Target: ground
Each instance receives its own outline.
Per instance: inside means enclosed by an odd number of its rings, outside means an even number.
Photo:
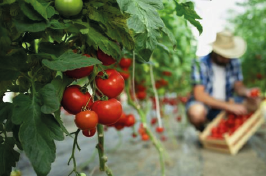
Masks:
[[[167,140],[163,143],[166,153],[166,176],[262,176],[266,175],[266,129],[261,130],[253,136],[235,156],[215,152],[207,150],[201,147],[198,138],[198,134],[191,125],[178,124],[169,114],[170,119],[164,125],[169,128],[166,132]],[[109,128],[105,135],[105,142],[106,154],[108,158],[107,164],[113,172],[113,176],[160,176],[160,170],[159,157],[154,147],[151,142],[141,141],[140,137],[135,138],[131,137],[132,129],[123,129],[119,134],[114,128]],[[83,172],[90,176],[105,176],[106,174],[98,169],[99,166],[98,155],[96,148],[97,140],[96,136],[89,138],[83,137],[81,134],[78,139],[82,151],[76,152],[76,158],[79,171]],[[52,169],[49,176],[67,176],[73,168],[72,163],[68,166],[67,163],[71,153],[74,138],[66,137],[64,141],[56,142],[57,149],[56,160],[52,165]],[[32,176],[36,175],[33,170],[30,163],[22,152],[17,168],[21,170],[23,176]],[[73,122],[73,117],[65,114],[63,119],[67,128],[71,133],[77,129]],[[132,109],[127,108],[126,111],[135,113]]]

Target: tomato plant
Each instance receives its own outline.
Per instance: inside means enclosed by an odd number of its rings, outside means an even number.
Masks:
[[[121,93],[124,89],[125,85],[124,80],[120,73],[113,69],[108,69],[103,72],[103,71],[98,74],[96,80],[96,84],[99,90],[105,95],[109,98],[114,98],[121,94]]]
[[[93,103],[93,102],[92,98],[90,94],[86,89],[82,89],[79,85],[71,85],[65,89],[62,100],[62,102],[61,102],[64,109],[68,112],[75,115],[76,114],[80,112],[81,112],[82,108],[84,108],[86,109],[90,107]]]
[[[75,117],[75,123],[78,128],[82,130],[86,130],[95,129],[98,123],[98,116],[94,111],[86,110],[87,111],[82,111],[78,113]]]
[[[81,12],[83,5],[83,1],[81,0],[55,0],[55,7],[56,9],[61,15],[69,17],[67,16],[73,16],[79,14]]]
[[[102,101],[101,100],[94,102],[94,104],[92,106],[92,110],[96,112],[98,116],[99,123],[105,125],[110,125],[116,123],[120,118],[122,114],[122,108],[121,103],[117,100],[113,98],[108,100]]]

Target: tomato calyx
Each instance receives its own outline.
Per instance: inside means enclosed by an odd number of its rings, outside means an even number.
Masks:
[[[80,91],[84,94],[89,91],[88,90],[85,86],[84,86],[80,88]]]
[[[106,101],[110,99],[105,95],[103,95],[100,100],[102,101]]]

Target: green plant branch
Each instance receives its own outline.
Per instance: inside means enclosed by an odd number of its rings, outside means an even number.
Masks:
[[[101,171],[105,171],[108,176],[113,176],[111,171],[106,164],[107,160],[107,158],[104,153],[104,132],[103,125],[99,124],[97,126],[98,142],[97,146],[96,147],[98,150],[99,159],[100,163],[100,169]]]
[[[72,174],[74,171],[77,175],[78,174],[77,169],[76,161],[75,156],[75,149],[77,145],[77,147],[80,151],[80,148],[77,142],[77,138],[80,131],[80,129],[79,129],[75,132],[75,136],[72,149],[72,153],[70,158],[68,162],[68,166],[69,165],[71,160],[73,160],[73,169],[68,176]]]
[[[159,154],[160,163],[161,169],[161,176],[165,176],[165,161],[163,152],[164,152],[163,148],[159,140],[153,135],[151,131],[148,127],[146,120],[146,118],[145,114],[140,107],[135,104],[130,97],[129,89],[127,85],[126,88],[126,90],[128,98],[128,102],[132,107],[136,109],[140,117],[141,123],[142,121],[143,126],[145,129],[152,142]]]

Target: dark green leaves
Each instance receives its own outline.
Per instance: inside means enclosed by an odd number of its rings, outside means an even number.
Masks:
[[[0,103],[0,123],[1,123],[6,119],[10,118],[11,116],[12,108],[12,104],[10,103]]]
[[[16,165],[16,163],[19,159],[19,153],[13,149],[15,144],[15,139],[10,137],[6,137],[4,143],[1,139],[0,144],[0,167],[1,165],[0,171],[0,175],[3,176],[9,176],[13,166],[14,168]]]
[[[29,158],[37,174],[41,176],[44,176],[48,174],[51,168],[51,164],[55,158],[55,147],[54,140],[63,140],[63,134],[60,127],[51,114],[43,114],[41,111],[41,101],[43,101],[34,95],[32,99],[28,96],[21,94],[14,99],[14,106],[12,119],[14,123],[22,124],[21,125],[19,133],[19,138],[21,142],[23,148],[26,154]],[[44,104],[48,104],[46,100],[43,100]]]
[[[91,58],[82,55],[73,53],[73,51],[69,50],[60,56],[58,59],[50,61],[51,60],[44,59],[42,62],[44,65],[53,70],[62,71],[72,70],[75,69],[79,68],[93,65],[102,63],[100,61],[94,58],[90,57]]]
[[[165,26],[157,11],[162,9],[164,4],[159,0],[118,0],[119,8],[120,6],[121,11],[128,13],[131,15],[127,22],[130,29],[133,29],[135,33],[135,37],[136,45],[135,50],[139,59],[143,61],[148,61],[153,51],[156,47],[158,43],[157,38],[161,36],[161,32],[170,32],[165,30]]]
[[[54,112],[59,109],[60,105],[60,102],[57,95],[55,87],[54,88],[53,84],[47,84],[39,91],[39,95],[43,101],[42,100],[43,104],[41,107],[41,111],[45,114],[49,114]]]
[[[193,25],[197,28],[200,34],[201,34],[203,30],[201,24],[195,19],[201,19],[201,17],[195,12],[193,3],[192,2],[180,3],[179,3],[175,1],[176,7],[176,11],[177,15],[181,17],[182,15],[186,19]]]
[[[19,49],[20,50],[13,50],[9,55],[5,56],[1,56],[0,63],[0,81],[5,81],[15,79],[18,77],[20,71],[21,71],[25,68],[26,64],[26,60],[27,58],[26,54],[23,50]]]

